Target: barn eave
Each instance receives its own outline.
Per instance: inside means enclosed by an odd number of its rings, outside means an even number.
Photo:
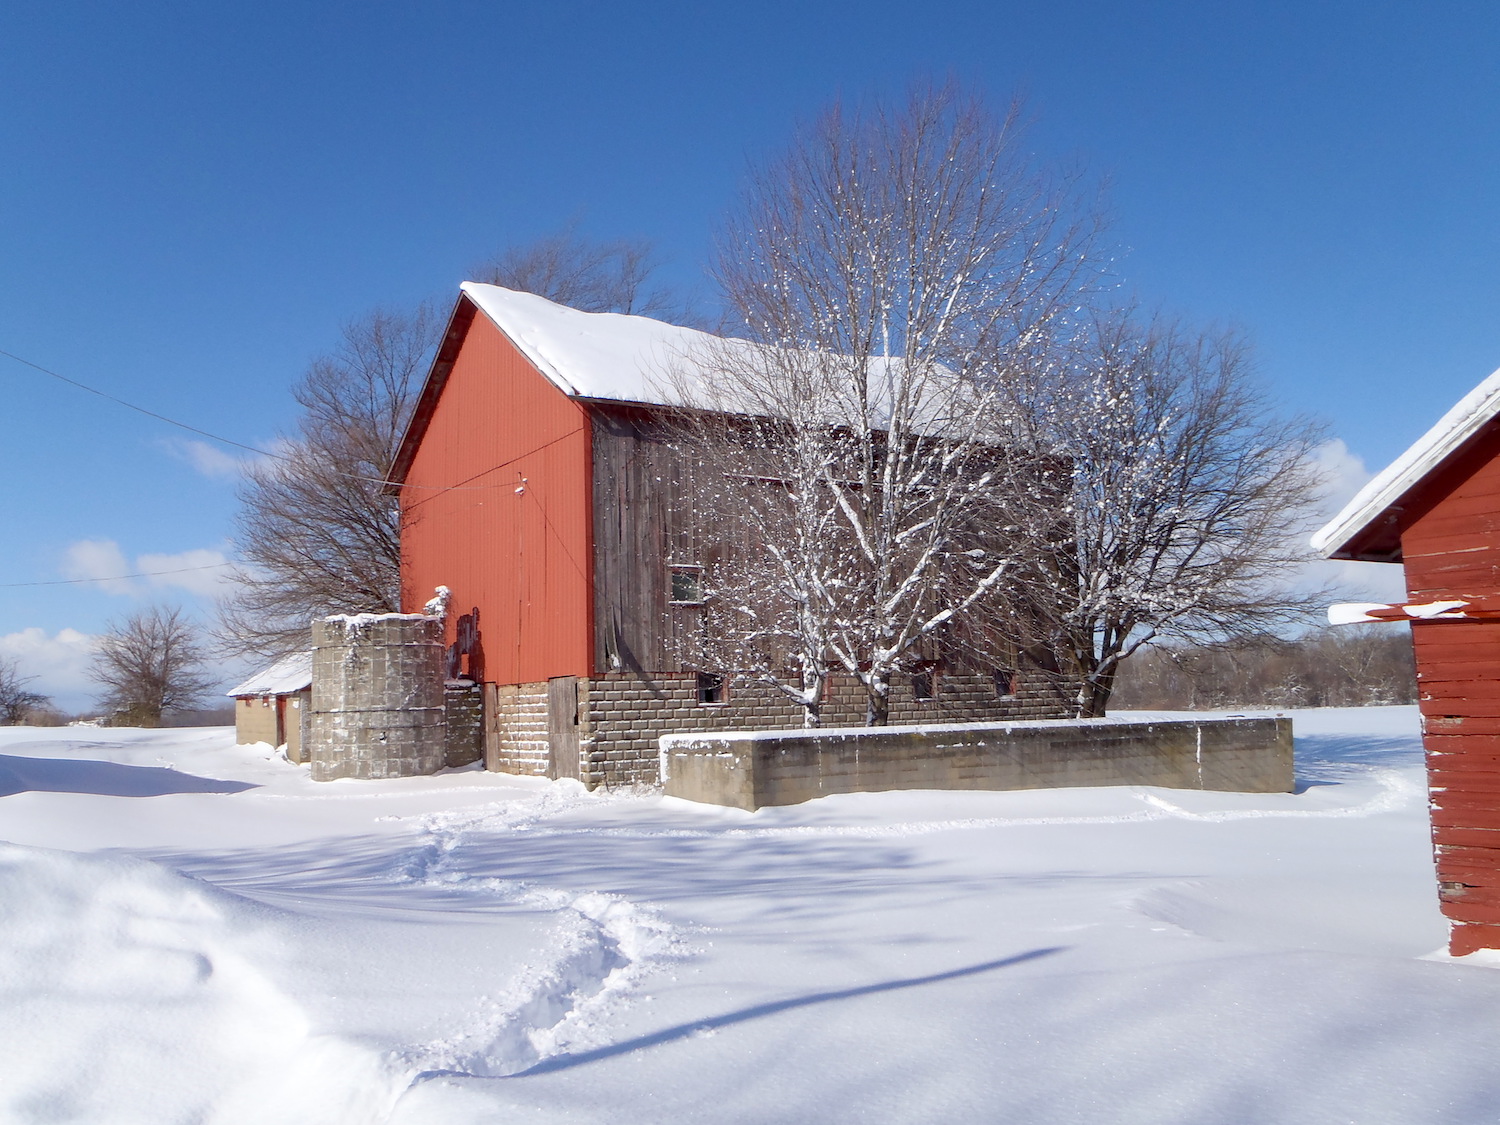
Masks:
[[[1481,441],[1500,432],[1500,371],[1496,371],[1470,392],[1412,446],[1362,488],[1337,516],[1311,537],[1311,546],[1326,558],[1381,562],[1401,562],[1400,536],[1406,511],[1420,509],[1428,484],[1442,469]]]

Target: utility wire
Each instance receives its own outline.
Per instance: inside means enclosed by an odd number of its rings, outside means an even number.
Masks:
[[[137,405],[58,373],[8,351],[0,349],[0,356],[4,356],[62,382],[141,414],[220,443],[236,447],[262,456],[286,459],[280,455],[208,432]]]
[[[33,369],[52,378],[143,415],[205,438],[271,459],[296,464],[296,459],[285,454],[267,450],[218,435],[140,406],[59,373],[1,348],[0,355]],[[324,465],[324,470],[342,478],[384,486],[418,489],[440,493],[452,491],[492,491],[509,486],[510,481],[491,485],[416,485],[363,474],[351,473]],[[505,467],[576,432],[572,431],[541,446],[472,475],[470,480]],[[11,585],[34,585],[24,583]]]
[[[0,583],[0,589],[11,588],[111,582],[142,578],[150,578],[233,566],[238,565],[230,560],[220,563],[191,567],[107,577],[10,583]]]

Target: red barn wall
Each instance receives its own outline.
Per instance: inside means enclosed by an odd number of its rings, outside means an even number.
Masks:
[[[590,424],[585,410],[549,383],[481,312],[474,317],[410,467],[402,491],[402,597],[405,610],[418,612],[440,583],[451,588],[448,641],[453,642],[457,616],[478,607],[484,680],[505,684],[535,682],[561,675],[590,675],[591,601]]]
[[[1416,622],[1413,627],[1430,786],[1433,837],[1443,913],[1455,924],[1450,944],[1455,955],[1500,946],[1500,623],[1478,621]],[[1400,538],[1410,601],[1492,599],[1500,594],[1500,445],[1492,435],[1428,483],[1414,519]]]

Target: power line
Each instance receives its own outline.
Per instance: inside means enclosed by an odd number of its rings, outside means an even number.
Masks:
[[[274,460],[296,465],[296,459],[285,454],[267,450],[218,435],[140,406],[59,373],[1,348],[0,355],[64,383],[151,418],[219,443],[241,449]],[[508,483],[489,485],[416,485],[363,474],[351,473],[324,465],[326,471],[343,478],[387,487],[392,486],[442,493],[452,491],[489,491],[507,487]],[[510,465],[577,432],[571,431],[536,448],[474,474],[467,479],[472,480]],[[41,585],[62,583],[22,583],[18,584],[0,584],[0,588],[19,585]]]
[[[62,382],[146,416],[220,443],[236,447],[262,456],[285,459],[280,455],[203,430],[142,407],[56,372],[8,351],[0,349],[0,355],[22,364]]]
[[[107,577],[10,583],[0,583],[0,589],[12,588],[112,582],[143,578],[150,578],[234,566],[234,562],[226,561],[220,563],[191,567]]]

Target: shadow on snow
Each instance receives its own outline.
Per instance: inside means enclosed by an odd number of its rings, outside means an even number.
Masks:
[[[163,767],[130,765],[96,760],[41,758],[0,755],[0,797],[27,792],[50,792],[129,797],[147,797],[188,793],[235,793],[258,787],[252,783],[202,777]]]

